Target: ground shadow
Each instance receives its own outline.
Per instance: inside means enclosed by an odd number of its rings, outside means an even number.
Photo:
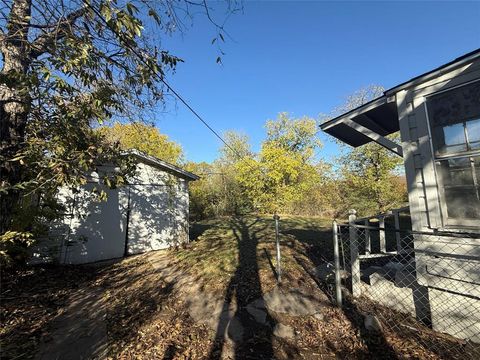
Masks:
[[[344,300],[342,309],[344,314],[350,322],[356,329],[360,337],[368,350],[368,354],[362,354],[359,358],[366,356],[365,358],[374,359],[398,359],[397,355],[395,351],[385,338],[385,336],[380,332],[370,331],[365,328],[364,323],[364,318],[365,314],[361,311],[351,297],[346,297]],[[342,354],[347,358],[349,354]]]
[[[209,359],[220,359],[222,355],[222,350],[226,341],[225,334],[234,342],[234,359],[241,359],[254,357],[258,359],[270,359],[274,357],[274,353],[272,343],[273,329],[275,322],[265,307],[266,318],[263,323],[257,322],[247,310],[247,305],[254,300],[262,298],[262,294],[257,257],[258,233],[264,229],[258,226],[259,218],[249,220],[239,217],[233,217],[229,223],[236,239],[239,252],[237,269],[227,285],[224,298],[223,311],[228,312],[232,305],[236,303],[236,309],[232,319],[227,316],[221,317],[217,327],[214,343],[210,353]]]
[[[85,266],[81,267],[46,265],[39,265],[22,268],[2,269],[1,274],[1,295],[0,302],[2,330],[0,338],[1,345],[1,358],[32,358],[39,342],[46,337],[57,312],[69,302],[70,295],[96,278],[97,274],[97,269]]]
[[[201,236],[202,236],[205,231],[213,227],[213,225],[211,224],[194,223],[190,225],[189,234],[189,240],[190,242],[195,241]]]

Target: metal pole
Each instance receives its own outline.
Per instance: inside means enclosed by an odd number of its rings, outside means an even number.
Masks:
[[[280,266],[281,258],[280,248],[279,237],[279,221],[280,217],[276,214],[275,213],[273,217],[275,221],[275,229],[276,249],[276,260],[277,282],[280,283],[281,281],[281,264]]]
[[[338,307],[342,307],[342,294],[341,290],[340,259],[339,253],[338,234],[338,227],[335,219],[333,222],[333,238],[334,252],[335,274],[335,285],[336,303]]]
[[[371,243],[370,230],[369,228],[365,228],[365,250],[366,254],[370,254],[371,252]],[[364,220],[364,224],[365,226],[369,226],[370,225],[369,220],[368,218]]]

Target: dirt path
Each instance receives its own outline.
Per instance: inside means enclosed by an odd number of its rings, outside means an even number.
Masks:
[[[105,320],[106,314],[106,304],[104,300],[104,289],[97,287],[89,287],[80,289],[70,296],[67,302],[69,305],[52,321],[50,329],[50,334],[42,339],[35,357],[36,360],[81,359],[104,358],[108,352],[107,329]]]

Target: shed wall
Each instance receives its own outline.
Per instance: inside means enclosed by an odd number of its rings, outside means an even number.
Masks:
[[[80,264],[121,257],[126,254],[136,254],[152,250],[163,249],[179,243],[188,241],[188,220],[189,214],[188,181],[153,166],[138,162],[135,176],[129,180],[129,185],[114,189],[109,189],[98,182],[98,174],[93,174],[91,182],[75,191],[65,188],[60,189],[58,196],[61,203],[65,205],[66,211],[61,221],[51,225],[50,237],[40,242],[34,250],[34,262],[42,262],[53,260],[67,264]],[[91,193],[94,188],[105,191],[107,195],[107,201],[97,201]]]
[[[188,181],[177,177],[144,164],[139,164],[137,174],[130,187],[130,208],[128,234],[128,253],[132,254],[161,249],[184,242],[188,241],[188,209],[189,205],[188,190]]]

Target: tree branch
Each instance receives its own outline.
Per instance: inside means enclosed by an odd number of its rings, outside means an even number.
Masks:
[[[32,58],[36,58],[48,51],[55,42],[65,37],[71,28],[75,21],[85,15],[87,11],[86,6],[73,12],[68,15],[64,18],[59,20],[55,26],[54,30],[43,34],[39,36],[32,42],[31,47],[32,48],[30,54]]]

